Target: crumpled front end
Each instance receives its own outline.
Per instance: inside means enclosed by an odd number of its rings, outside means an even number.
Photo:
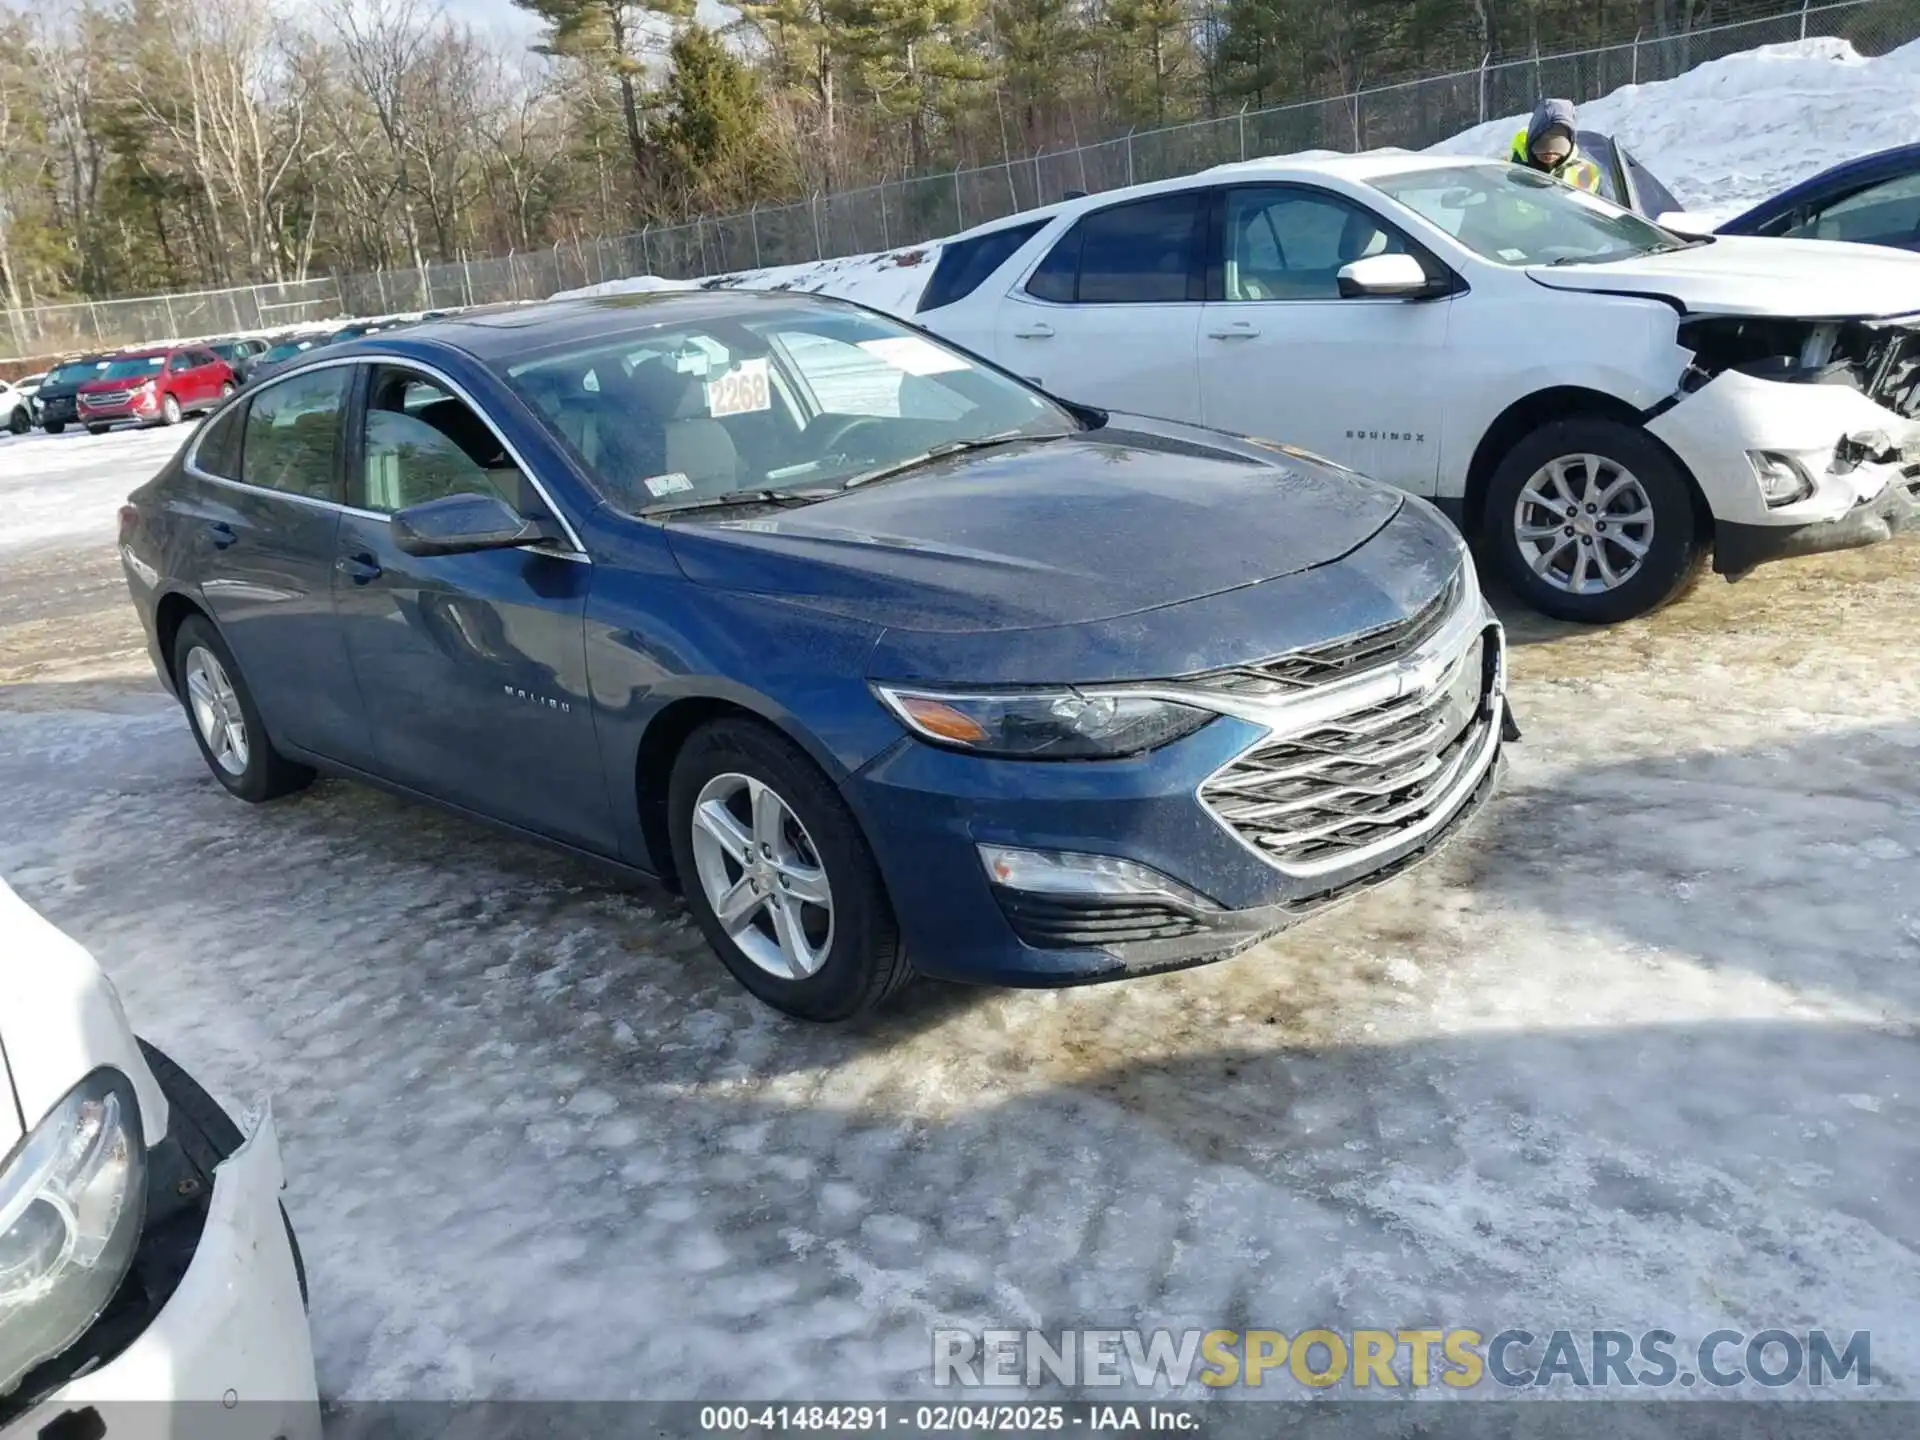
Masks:
[[[1714,515],[1716,570],[1736,579],[1765,561],[1873,544],[1920,523],[1920,316],[1888,321],[1820,321],[1713,317],[1684,322],[1677,338],[1693,354],[1672,402],[1648,420],[1646,429],[1670,447],[1694,475]]]

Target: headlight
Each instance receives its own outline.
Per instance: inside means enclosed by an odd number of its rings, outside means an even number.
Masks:
[[[78,1084],[0,1166],[0,1396],[11,1392],[28,1371],[78,1341],[103,1311],[130,1267],[143,1222],[146,1157],[135,1098],[128,1080],[117,1071],[102,1068]]]
[[[1191,733],[1214,718],[1212,712],[1154,699],[1079,692],[1073,689],[969,693],[923,692],[876,685],[878,697],[917,735],[936,743],[976,753],[1027,759],[1088,759],[1125,757],[1149,751]]]

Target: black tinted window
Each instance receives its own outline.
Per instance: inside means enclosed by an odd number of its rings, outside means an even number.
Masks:
[[[1188,192],[1116,206],[1086,215],[1075,228],[1084,230],[1075,298],[1079,303],[1146,303],[1188,300],[1198,195]]]
[[[1038,298],[1059,303],[1069,303],[1074,301],[1081,246],[1084,230],[1077,223],[1049,252],[1029,278],[1026,291]]]
[[[236,480],[241,478],[241,444],[246,404],[239,404],[229,408],[209,421],[199,436],[193,462],[199,470],[222,478]]]
[[[249,484],[320,499],[334,499],[335,458],[350,367],[337,366],[304,373],[265,387],[251,400],[245,421],[241,478]]]
[[[917,307],[920,312],[957,302],[972,292],[1047,223],[1038,221],[997,231],[979,237],[946,245]]]

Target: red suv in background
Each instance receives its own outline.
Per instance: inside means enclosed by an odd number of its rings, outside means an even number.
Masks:
[[[234,371],[210,349],[196,345],[125,353],[113,357],[95,378],[80,386],[77,398],[78,419],[94,434],[102,433],[118,421],[154,422],[170,425],[178,422],[186,413],[210,410],[238,387]]]

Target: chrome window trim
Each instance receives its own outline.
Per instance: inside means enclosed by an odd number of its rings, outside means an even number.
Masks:
[[[183,467],[197,479],[260,495],[276,496],[369,520],[390,521],[390,515],[335,501],[250,484],[206,471],[197,463],[199,446],[211,425],[234,406],[251,400],[280,384],[320,370],[364,364],[385,364],[405,367],[422,373],[463,403],[484,423],[538,494],[565,533],[573,550],[544,545],[522,547],[534,553],[583,564],[593,563],[575,528],[541,481],[471,393],[433,364],[388,351],[329,357],[267,378],[258,388],[238,390],[230,400],[207,415],[195,430],[182,459]]]

